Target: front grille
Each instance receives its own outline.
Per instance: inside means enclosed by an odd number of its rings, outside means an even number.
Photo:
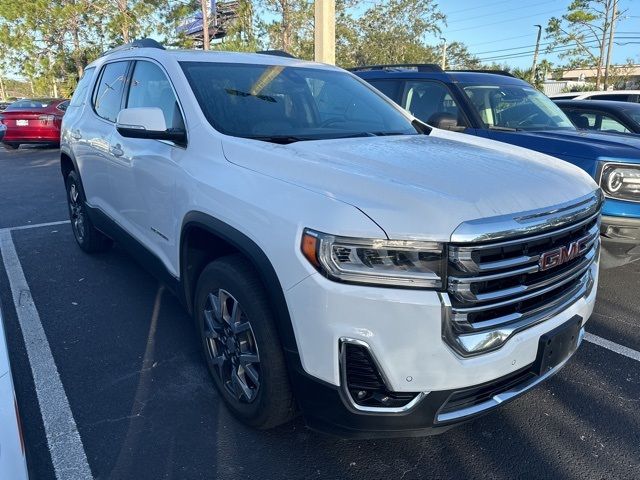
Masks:
[[[513,373],[494,381],[467,389],[454,392],[439,411],[439,415],[458,412],[481,405],[489,401],[497,395],[513,389],[532,381],[536,376],[532,371],[531,366],[528,366]]]
[[[452,243],[449,249],[448,288],[450,305],[444,329],[445,339],[463,355],[485,352],[499,347],[514,333],[546,319],[563,310],[590,291],[593,282],[590,271],[599,254],[599,202],[592,209],[586,210],[582,217],[572,217],[566,224],[554,217],[555,227],[538,229],[532,233],[516,235],[494,241],[483,241],[464,243]],[[557,260],[558,265],[545,263],[551,260]],[[477,335],[493,331],[494,335]]]

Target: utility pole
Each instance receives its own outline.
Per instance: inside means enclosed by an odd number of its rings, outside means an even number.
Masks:
[[[315,14],[314,37],[314,45],[315,61],[330,64],[335,64],[335,0],[315,0]]]
[[[209,24],[209,0],[200,0],[201,6],[202,19],[203,37],[203,50],[210,50]]]
[[[443,43],[442,48],[442,53],[441,66],[442,70],[446,70],[446,60],[447,46],[447,42],[445,38],[441,37],[440,36],[440,41],[441,39]]]
[[[615,27],[617,18],[617,0],[613,0],[612,14],[611,21],[609,29],[609,35],[607,55],[605,69],[604,88],[605,92],[608,88],[609,84],[609,74],[611,58],[613,47],[613,43],[615,32]]]
[[[534,53],[532,68],[531,70],[530,83],[534,84],[535,80],[537,64],[541,35],[541,29],[542,29],[541,25],[533,25],[538,28],[538,30],[535,50]]]

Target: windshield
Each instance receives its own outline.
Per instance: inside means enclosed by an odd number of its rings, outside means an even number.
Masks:
[[[284,143],[302,140],[312,140],[366,136],[418,134],[417,130],[407,116],[361,81],[344,72],[312,68],[291,67],[247,64],[229,64],[182,61],[181,65],[205,116],[215,129],[227,135]]]
[[[525,130],[576,129],[559,107],[543,94],[532,87],[519,85],[490,85],[468,84],[462,87],[474,107],[488,128]]]

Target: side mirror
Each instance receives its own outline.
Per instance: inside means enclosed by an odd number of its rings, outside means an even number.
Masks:
[[[161,109],[156,107],[139,107],[121,110],[117,117],[116,126],[118,133],[124,137],[133,138],[164,140],[172,141],[177,144],[186,145],[186,132],[181,129],[167,129],[164,115]]]
[[[428,119],[427,124],[432,126],[436,128],[448,130],[453,131],[461,131],[465,130],[465,126],[459,126],[457,123],[457,118],[455,115],[445,112],[439,112],[434,114]]]

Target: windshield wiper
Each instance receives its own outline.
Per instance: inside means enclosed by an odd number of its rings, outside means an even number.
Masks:
[[[487,129],[501,131],[505,131],[512,132],[521,131],[521,129],[509,127],[495,126],[491,125],[487,127],[489,128]]]
[[[275,98],[271,96],[259,94],[232,89],[227,88],[225,90],[228,94],[236,96],[245,97],[252,97],[257,98],[261,100],[273,103],[277,102]]]
[[[256,136],[247,136],[246,138],[279,144],[283,144],[284,145],[294,143],[300,141],[304,141],[313,140],[313,138],[303,137],[288,135],[258,135]]]

